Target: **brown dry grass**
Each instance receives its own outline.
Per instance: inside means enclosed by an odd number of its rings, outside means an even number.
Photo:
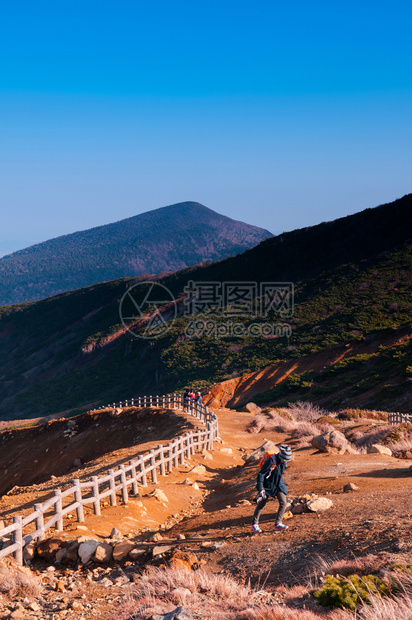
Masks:
[[[36,596],[40,594],[42,588],[39,579],[33,574],[29,568],[19,566],[11,558],[0,560],[0,592],[5,595],[11,598],[30,595]]]
[[[292,588],[289,592],[284,587],[282,593],[272,593],[259,586],[255,588],[239,583],[232,576],[208,573],[204,570],[194,571],[163,569],[149,567],[146,572],[131,589],[131,599],[119,609],[116,615],[110,620],[145,620],[153,614],[170,612],[179,605],[189,608],[196,617],[207,609],[208,620],[294,620],[316,620],[320,617],[311,611],[298,609],[293,606],[296,599],[309,592],[305,587]],[[284,602],[281,607],[277,602],[280,597]]]

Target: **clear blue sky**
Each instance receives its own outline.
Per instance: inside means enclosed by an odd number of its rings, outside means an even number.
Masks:
[[[392,200],[412,191],[412,3],[408,1],[284,2],[272,1],[122,0],[15,0],[0,2],[0,255],[59,235],[122,219],[152,209],[185,200],[196,200],[225,215],[280,232],[332,219]]]

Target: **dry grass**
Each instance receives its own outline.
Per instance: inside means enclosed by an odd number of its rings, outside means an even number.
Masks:
[[[40,594],[41,590],[41,585],[39,579],[28,568],[18,566],[12,559],[8,558],[0,561],[0,592],[5,595],[11,598],[30,595],[36,596]]]
[[[380,571],[384,568],[387,562],[385,559],[377,555],[369,554],[367,556],[355,557],[348,559],[337,559],[329,558],[329,559],[319,556],[318,557],[315,562],[315,572],[319,571],[324,574],[338,575],[347,576],[351,574],[365,575],[378,573]]]
[[[388,412],[372,410],[352,409],[346,409],[341,411],[340,411],[338,415],[339,419],[352,420],[364,419],[367,420],[375,420],[388,421]]]
[[[291,414],[295,420],[300,421],[307,421],[314,422],[322,416],[331,415],[327,411],[309,402],[298,401],[295,403],[289,403],[288,407]]]
[[[259,587],[253,588],[238,582],[228,575],[214,575],[202,570],[194,571],[163,569],[148,567],[147,571],[131,589],[131,600],[120,608],[117,613],[111,620],[146,620],[153,614],[170,612],[179,605],[185,606],[197,617],[204,617],[200,615],[207,609],[207,620],[295,620],[318,620],[320,616],[308,610],[296,608],[296,600],[309,592],[305,587],[299,587],[282,593],[281,597],[284,601],[283,605],[275,604],[281,594],[271,593]]]
[[[364,620],[412,620],[412,593],[405,593],[405,594],[392,598],[386,598],[371,597],[370,605],[363,605],[359,613],[358,618]],[[348,616],[348,618],[353,618],[353,616]]]

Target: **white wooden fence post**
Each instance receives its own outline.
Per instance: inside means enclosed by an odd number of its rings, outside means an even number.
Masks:
[[[157,483],[156,460],[155,462],[154,450],[150,450],[150,461],[151,465],[153,468],[151,471],[152,482],[155,484]]]
[[[14,553],[14,555],[16,560],[19,565],[23,565],[23,546],[22,523],[22,516],[18,515],[13,517],[13,524],[17,525],[17,526],[13,533],[13,540],[14,544],[20,545]]]
[[[131,470],[132,485],[133,493],[134,496],[138,496],[139,494],[138,484],[136,474],[136,464],[134,460],[130,460],[129,463]]]
[[[140,456],[139,455],[138,460],[140,471],[142,474],[142,486],[147,486],[147,477],[144,460],[142,456]]]
[[[79,479],[74,479],[72,484],[76,487],[75,488],[74,494],[75,502],[79,504],[76,508],[77,520],[79,522],[84,522],[84,511],[82,501],[82,493]]]
[[[35,521],[36,525],[36,530],[42,530],[44,527],[44,515],[43,506],[41,503],[37,503],[33,505],[35,510],[38,514]],[[45,539],[45,535],[43,530],[38,537],[38,540],[41,541]]]
[[[61,496],[62,493],[60,489],[55,489],[53,493],[54,495],[57,499],[56,503],[54,505],[54,514],[58,517],[56,522],[55,523],[55,529],[58,530],[62,531],[63,529],[62,505],[62,501]]]
[[[173,448],[172,443],[169,442],[167,445],[168,463],[168,473],[171,473],[173,468],[172,458],[173,452]]]
[[[116,506],[117,504],[116,492],[115,487],[115,474],[114,469],[110,469],[108,473],[109,473],[110,477],[109,481],[110,495],[110,502],[111,506]]]
[[[122,491],[122,495],[123,503],[126,504],[128,503],[128,498],[127,481],[126,476],[125,465],[121,463],[120,467],[121,473]]]
[[[161,476],[165,476],[166,474],[165,467],[164,452],[164,448],[162,444],[159,444],[158,447],[160,454],[159,453],[160,463],[160,474]]]
[[[178,444],[176,438],[175,438],[172,443],[173,443],[173,464],[175,468],[178,468]]]
[[[92,475],[91,480],[93,484],[92,489],[92,495],[94,499],[93,503],[94,511],[95,515],[100,516],[101,514],[100,506],[99,487],[98,478],[97,476],[93,476]]]
[[[178,441],[179,457],[180,464],[183,465],[184,463],[184,451],[183,436],[179,436]]]

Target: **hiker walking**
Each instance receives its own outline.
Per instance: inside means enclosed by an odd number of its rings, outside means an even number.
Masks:
[[[200,392],[197,392],[195,398],[195,402],[198,408],[202,406],[203,404],[202,397]]]
[[[183,395],[183,403],[184,407],[188,407],[189,403],[189,390],[187,387]]]
[[[282,444],[279,448],[279,452],[269,456],[263,464],[258,474],[256,487],[258,491],[257,504],[253,517],[252,524],[252,531],[258,534],[262,532],[258,524],[261,513],[267,502],[270,497],[277,498],[279,502],[279,508],[276,516],[274,528],[275,531],[284,531],[288,529],[288,526],[283,524],[282,521],[286,508],[286,496],[288,492],[286,485],[283,479],[283,473],[292,458],[292,452],[290,446],[286,444]]]

